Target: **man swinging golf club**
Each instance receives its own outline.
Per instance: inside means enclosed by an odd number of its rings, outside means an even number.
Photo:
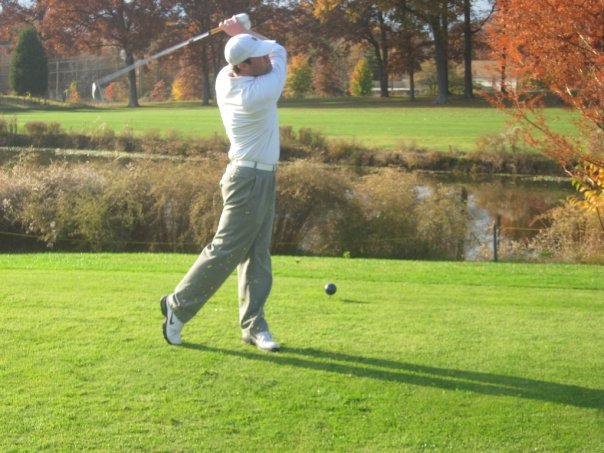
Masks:
[[[239,319],[243,341],[266,351],[279,350],[279,344],[273,341],[264,313],[264,306],[272,287],[272,270],[269,250],[271,239],[275,205],[275,174],[280,151],[277,103],[286,80],[286,50],[280,45],[249,29],[234,15],[221,24],[222,30],[231,37],[225,47],[225,57],[229,64],[220,71],[216,80],[216,96],[221,115],[230,143],[228,155],[230,161],[220,182],[223,200],[223,209],[215,236],[170,295],[163,297],[160,303],[164,317],[163,332],[166,341],[172,345],[182,344],[181,331],[218,289],[236,267],[238,275]]]

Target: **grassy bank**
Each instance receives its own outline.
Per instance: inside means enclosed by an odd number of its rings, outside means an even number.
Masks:
[[[455,150],[472,151],[481,137],[505,133],[511,126],[506,115],[481,101],[470,102],[454,101],[449,106],[437,107],[427,100],[412,102],[402,98],[383,99],[375,98],[361,99],[344,98],[335,100],[325,99],[281,102],[280,120],[281,126],[290,126],[295,130],[302,128],[310,128],[322,133],[330,138],[351,141],[367,146],[389,149],[412,146],[442,151]],[[32,121],[59,122],[66,131],[81,132],[92,132],[109,127],[118,134],[128,130],[137,133],[153,131],[178,133],[188,136],[224,136],[224,131],[216,106],[203,107],[198,103],[181,103],[149,104],[137,109],[115,106],[70,108],[43,105],[23,106],[4,100],[0,105],[0,113],[7,117],[16,117],[20,126]],[[556,121],[557,129],[567,134],[573,133],[572,114],[560,108],[548,109],[548,115]]]
[[[162,339],[158,297],[171,290],[196,257],[192,255],[36,254],[32,255],[0,255],[1,295],[5,332],[0,338],[0,399],[0,451],[342,451],[409,452],[430,451],[477,452],[537,451],[551,452],[604,450],[604,360],[602,355],[604,312],[604,285],[599,266],[429,262],[274,257],[275,283],[266,313],[283,352],[267,355],[239,342],[235,278],[230,279],[185,331],[183,347],[168,347]],[[328,280],[336,283],[339,291],[330,298],[321,291]]]

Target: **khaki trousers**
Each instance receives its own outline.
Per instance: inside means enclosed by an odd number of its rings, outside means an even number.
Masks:
[[[177,286],[173,295],[168,300],[178,319],[186,323],[199,311],[236,268],[238,273],[239,319],[243,334],[252,334],[269,330],[264,315],[264,306],[272,287],[272,273],[270,247],[275,210],[275,172],[236,166],[229,164],[220,182],[223,200],[223,208],[217,231],[211,243],[205,247],[198,258]]]

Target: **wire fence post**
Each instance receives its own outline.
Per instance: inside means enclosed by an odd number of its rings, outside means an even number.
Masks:
[[[501,216],[497,215],[495,220],[493,224],[493,258],[494,262],[498,262],[498,256],[499,238],[500,234]]]

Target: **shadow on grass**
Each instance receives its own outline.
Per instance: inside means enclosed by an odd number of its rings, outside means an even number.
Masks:
[[[277,353],[263,353],[259,351],[242,351],[217,348],[201,345],[184,343],[182,347],[200,351],[217,353],[247,359],[285,365],[307,369],[398,383],[451,390],[459,390],[494,396],[506,396],[554,403],[604,411],[604,390],[537,380],[519,377],[434,367],[361,356],[319,350],[311,348],[300,348],[288,347]]]

